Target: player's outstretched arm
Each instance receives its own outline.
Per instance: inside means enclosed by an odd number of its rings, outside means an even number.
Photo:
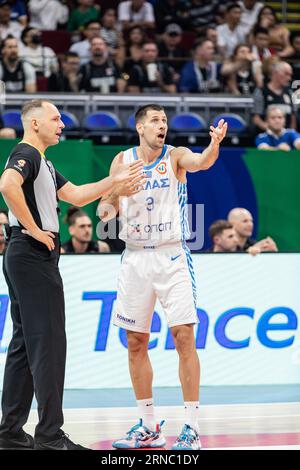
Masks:
[[[134,185],[143,180],[143,172],[142,174],[143,164],[139,160],[132,163],[120,165],[118,172],[105,178],[98,182],[77,186],[69,182],[67,183],[57,192],[59,199],[80,207],[85,205],[98,199],[108,192],[111,191],[120,184],[126,183],[130,185]]]
[[[183,147],[179,147],[173,150],[172,154],[177,160],[178,167],[184,169],[189,172],[196,172],[200,170],[205,170],[209,168],[214,164],[218,157],[219,153],[219,146],[226,134],[227,130],[227,124],[222,118],[219,122],[217,127],[210,126],[210,130],[209,134],[211,138],[211,141],[208,147],[201,153],[193,153],[190,149]]]
[[[113,190],[102,196],[97,209],[97,213],[99,217],[103,222],[107,222],[117,216],[119,211],[119,205],[120,197],[124,196],[129,197],[137,193],[141,190],[145,180],[144,178],[141,179],[137,178],[131,181],[126,181],[115,186]],[[110,170],[110,175],[113,176],[117,174],[124,165],[123,162],[123,152],[121,152],[113,159]],[[139,160],[143,164],[142,160]]]

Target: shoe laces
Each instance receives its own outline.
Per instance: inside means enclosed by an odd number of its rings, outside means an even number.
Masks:
[[[196,440],[197,436],[197,435],[196,431],[192,429],[189,425],[185,425],[181,433],[177,439],[177,442],[183,441],[184,442],[189,445],[190,445]]]
[[[139,423],[133,426],[127,433],[127,439],[131,439],[134,437],[138,438],[143,437],[145,437],[145,434],[149,434],[152,432],[149,430],[144,425],[143,427],[143,422],[141,418],[139,422]]]

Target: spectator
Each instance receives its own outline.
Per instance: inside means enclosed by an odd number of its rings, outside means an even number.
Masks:
[[[225,18],[225,23],[217,26],[217,33],[218,37],[217,41],[220,54],[227,58],[232,56],[234,50],[237,45],[241,43],[245,43],[246,36],[240,22],[241,18],[241,8],[238,3],[234,3],[228,5],[226,9]]]
[[[69,13],[68,7],[62,1],[54,0],[30,0],[28,4],[28,8],[30,16],[30,21],[29,26],[36,28],[40,30],[56,30],[59,24],[63,24],[67,23],[68,19]]]
[[[11,9],[9,1],[0,0],[0,40],[3,40],[9,36],[12,36],[18,39],[20,38],[23,27],[19,22],[15,21],[11,21]]]
[[[261,72],[255,65],[255,56],[251,53],[249,45],[241,44],[236,47],[232,59],[225,62],[221,70],[222,75],[227,78],[227,87],[229,92],[235,95],[251,94],[257,86],[262,86],[262,81],[263,83]]]
[[[237,236],[232,224],[226,220],[216,220],[209,228],[209,235],[211,239],[212,243],[212,248],[208,251],[218,253],[232,253],[237,251],[238,241]]]
[[[176,88],[173,78],[173,71],[169,66],[162,62],[158,62],[158,48],[155,42],[148,41],[143,46],[143,51],[141,63],[133,66],[128,82],[128,91],[134,93],[150,92],[152,93],[158,92],[176,93]]]
[[[300,134],[293,129],[285,129],[285,116],[282,110],[276,106],[269,106],[267,113],[267,129],[265,133],[259,134],[256,138],[256,145],[259,149],[270,150],[283,150],[288,151],[292,149],[300,149]]]
[[[278,20],[275,10],[269,6],[264,6],[260,11],[258,17],[257,22],[255,26],[259,26],[263,27],[267,29],[269,33],[269,42],[270,48],[275,48],[275,49],[279,56],[285,56],[291,53],[292,51],[289,38],[290,34],[289,30],[282,24]]]
[[[221,65],[213,61],[214,50],[214,46],[211,41],[204,39],[196,43],[194,47],[193,60],[185,64],[181,72],[179,84],[179,91],[187,93],[216,92],[221,90]]]
[[[184,19],[185,14],[187,11],[184,1],[178,0],[167,0],[161,1],[156,2],[154,6],[156,23],[156,29],[159,35],[163,32],[168,24],[174,23],[178,24],[182,27],[186,25],[186,21]]]
[[[4,81],[6,92],[11,93],[25,92],[30,93],[36,93],[36,76],[35,71],[32,65],[20,59],[18,51],[18,40],[9,36],[2,42],[2,59],[0,62],[0,80]]]
[[[15,129],[6,127],[8,128],[0,128],[0,139],[16,139],[17,136],[16,133]]]
[[[90,21],[99,21],[100,9],[99,5],[95,5],[93,0],[77,0],[77,8],[72,9],[68,22],[67,30],[72,31],[76,31],[81,30],[86,23]]]
[[[215,50],[216,52],[218,45],[217,41],[218,39],[218,35],[216,27],[211,25],[207,27],[205,31],[205,39],[209,40],[214,43]]]
[[[10,17],[12,21],[17,21],[24,27],[28,26],[27,25],[28,20],[27,13],[25,3],[23,0],[12,0],[8,3],[10,3],[11,9],[11,15]]]
[[[291,37],[291,41],[293,52],[288,56],[286,58],[291,64],[293,71],[293,81],[296,80],[300,80],[300,31],[296,31],[294,32],[293,32]]]
[[[267,237],[263,239],[258,242],[250,237],[252,236],[254,224],[253,223],[253,218],[251,214],[247,209],[243,208],[234,208],[229,212],[228,216],[228,220],[233,226],[236,232],[237,237],[238,241],[238,251],[248,252],[254,255],[261,252],[277,252],[278,250],[275,242],[271,237]]]
[[[81,74],[79,73],[80,67],[80,59],[77,53],[68,51],[65,55],[62,60],[60,69],[57,73],[53,73],[49,78],[48,83],[48,90],[58,92],[74,92],[78,93],[80,89]]]
[[[92,241],[92,235],[93,229],[91,220],[87,214],[82,209],[72,206],[67,210],[66,221],[68,224],[71,238],[61,246],[61,253],[97,253],[102,252],[109,253],[110,249],[107,243],[102,241]]]
[[[252,36],[252,46],[251,50],[254,55],[256,60],[261,62],[265,59],[272,56],[273,55],[271,50],[269,47],[269,39],[268,30],[265,28],[258,26],[256,26],[253,31]]]
[[[263,7],[264,5],[263,3],[256,0],[241,0],[238,2],[241,8],[241,21],[240,23],[246,35],[249,34],[249,33],[257,21],[259,13]]]
[[[16,133],[15,129],[6,127],[2,127],[4,126],[3,120],[0,113],[0,139],[15,139],[16,137]],[[0,216],[1,214],[1,209],[0,211]]]
[[[155,26],[155,20],[153,6],[148,2],[144,0],[133,0],[129,1],[121,1],[118,7],[118,20],[121,22],[123,29],[128,29],[134,26],[139,26],[145,29],[153,29]]]
[[[210,25],[215,25],[216,22],[215,17],[218,11],[219,2],[216,0],[188,0],[185,2],[185,9],[183,15],[185,22],[185,28],[189,29],[201,34],[205,33],[205,29]]]
[[[288,128],[296,128],[296,122],[295,109],[289,85],[292,77],[292,68],[288,63],[280,61],[270,66],[270,80],[268,84],[261,88],[256,88],[253,96],[254,100],[253,111],[253,122],[258,129],[265,131],[268,127],[265,118],[267,110],[269,105],[276,105],[286,114],[286,124]]]
[[[91,45],[91,49],[92,57],[90,61],[82,66],[80,70],[82,77],[80,85],[80,89],[89,92],[97,92],[104,93],[117,92],[121,93],[125,91],[126,82],[121,78],[121,74],[119,68],[113,60],[109,58],[109,53],[108,46],[102,37],[92,38]]]
[[[6,241],[4,235],[3,229],[3,225],[8,224],[8,213],[6,209],[0,209],[0,254],[3,254],[6,248]]]
[[[126,52],[126,58],[123,69],[125,76],[126,74],[128,79],[134,65],[135,65],[141,62],[143,53],[143,45],[146,41],[146,36],[142,28],[137,26],[130,29],[128,33],[128,38]]]
[[[43,76],[47,78],[54,72],[58,71],[58,63],[56,55],[54,51],[50,48],[42,45],[42,35],[40,31],[36,28],[28,27],[23,30],[21,37],[21,41],[19,45],[20,57],[33,66],[37,75],[39,76]]]
[[[101,26],[102,24],[101,32],[101,36],[106,42],[109,48],[109,53],[111,57],[114,57],[116,62],[120,68],[124,65],[126,51],[125,48],[125,43],[123,37],[122,32],[119,27],[117,20],[116,10],[109,8],[104,13],[101,20]]]
[[[182,40],[182,29],[178,24],[172,23],[167,26],[162,37],[162,41],[158,43],[159,51],[159,57],[167,60],[168,65],[172,67],[178,73],[182,67],[183,63],[182,59],[186,59],[188,57],[186,51],[180,47]]]
[[[123,45],[123,39],[122,34],[118,26],[116,11],[112,8],[108,8],[103,14],[101,21],[102,28],[101,29],[101,37],[105,40],[108,45],[110,49],[114,50],[118,48]]]
[[[83,34],[85,39],[76,43],[71,46],[70,51],[79,54],[81,64],[88,62],[91,58],[91,42],[93,38],[101,36],[101,26],[100,22],[96,21],[89,21],[84,27]]]

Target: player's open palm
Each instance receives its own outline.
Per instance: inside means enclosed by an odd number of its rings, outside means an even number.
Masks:
[[[228,125],[224,120],[225,119],[221,119],[216,127],[212,126],[210,126],[210,131],[209,133],[213,142],[218,144],[221,143],[225,136],[227,131]]]
[[[144,178],[143,171],[143,160],[138,160],[134,162],[129,164],[119,164],[116,172],[115,173],[115,180],[117,184],[121,183],[125,183],[130,186],[134,186],[141,183]]]

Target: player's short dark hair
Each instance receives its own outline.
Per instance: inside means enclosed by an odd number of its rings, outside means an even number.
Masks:
[[[145,118],[148,111],[149,110],[160,111],[164,111],[164,109],[161,105],[155,104],[148,104],[139,108],[135,114],[135,122],[136,124],[141,121]]]
[[[209,228],[209,235],[212,240],[213,240],[215,236],[222,234],[223,231],[227,229],[232,229],[233,227],[232,223],[231,223],[226,220],[223,220],[222,219],[215,221]]]
[[[78,207],[74,206],[70,206],[68,209],[66,214],[64,220],[68,225],[69,226],[71,226],[75,224],[77,219],[81,217],[87,216],[87,214],[85,211]]]
[[[23,107],[22,105],[21,115],[22,117],[26,115],[31,109],[41,108],[42,107],[44,103],[48,103],[53,104],[51,101],[43,99],[35,99],[24,103]]]

